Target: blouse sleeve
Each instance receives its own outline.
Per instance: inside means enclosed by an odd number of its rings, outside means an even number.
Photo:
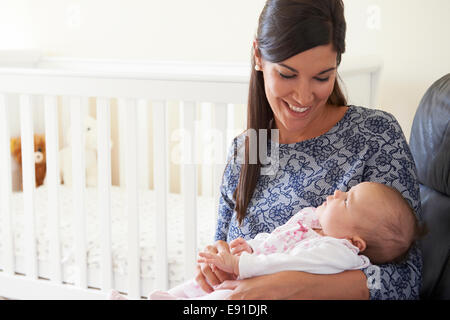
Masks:
[[[225,167],[220,188],[218,211],[218,215],[215,234],[214,241],[222,240],[227,242],[227,237],[231,219],[233,215],[235,204],[233,197],[234,189],[235,191],[239,179],[240,169],[237,163],[236,163],[234,155],[238,144],[238,138],[235,138],[228,152],[226,167]]]
[[[367,119],[364,127],[373,134],[371,141],[376,150],[368,150],[364,172],[363,181],[371,181],[383,183],[392,186],[402,193],[404,197],[415,211],[417,217],[421,222],[420,192],[415,164],[410,150],[400,126],[392,115],[384,113],[384,116],[375,117]],[[366,276],[371,299],[389,300],[394,299],[418,299],[421,281],[422,261],[420,249],[415,243],[404,262],[381,265],[377,266],[373,265],[363,270]]]

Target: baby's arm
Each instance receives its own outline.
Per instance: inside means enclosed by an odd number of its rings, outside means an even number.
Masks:
[[[230,245],[231,253],[234,255],[240,256],[242,253],[243,252],[253,253],[253,249],[252,248],[248,243],[247,241],[240,237],[230,242]]]
[[[218,254],[214,254],[203,252],[199,253],[200,258],[197,261],[200,263],[206,263],[211,264],[216,267],[226,272],[233,273],[239,276],[239,256],[244,252],[253,253],[253,249],[248,243],[247,241],[240,237],[230,242],[230,252],[222,252]]]
[[[203,263],[212,264],[218,268],[226,272],[236,274],[238,277],[239,273],[239,261],[240,257],[238,255],[234,255],[229,252],[219,252],[218,254],[214,254],[205,252],[200,252],[199,255],[200,256],[197,261],[199,263]]]
[[[348,270],[361,269],[368,266],[370,263],[366,257],[358,255],[345,245],[342,244],[343,239],[337,239],[323,242],[317,244],[312,248],[298,248],[287,253],[260,254],[259,255],[243,253],[239,258],[239,277],[242,279],[284,271],[300,271],[318,274],[330,274],[339,273]]]

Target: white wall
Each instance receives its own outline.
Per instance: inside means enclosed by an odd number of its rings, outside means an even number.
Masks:
[[[31,9],[29,0],[0,0],[0,50],[15,48],[28,48],[34,46],[32,38]]]
[[[1,0],[0,5],[0,48],[41,48],[46,55],[91,58],[110,58],[163,60],[249,62],[251,41],[256,29],[258,16],[264,4],[264,0],[110,0]],[[348,26],[347,55],[379,54],[384,62],[378,101],[381,108],[395,114],[408,138],[414,113],[422,96],[431,83],[450,71],[450,44],[448,32],[450,28],[450,0],[344,0]]]

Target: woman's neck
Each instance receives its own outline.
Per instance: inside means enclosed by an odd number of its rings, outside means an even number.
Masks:
[[[349,107],[339,107],[335,106],[327,105],[324,109],[322,114],[316,120],[312,122],[306,127],[298,129],[294,132],[290,132],[285,128],[275,119],[272,123],[272,128],[276,128],[279,129],[279,144],[291,144],[296,143],[318,137],[326,133],[340,121],[344,116],[348,108]]]

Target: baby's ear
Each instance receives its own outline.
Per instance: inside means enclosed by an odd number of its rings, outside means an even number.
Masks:
[[[361,237],[357,236],[353,236],[353,237],[347,239],[352,243],[352,244],[358,248],[361,253],[366,249],[366,243]]]

